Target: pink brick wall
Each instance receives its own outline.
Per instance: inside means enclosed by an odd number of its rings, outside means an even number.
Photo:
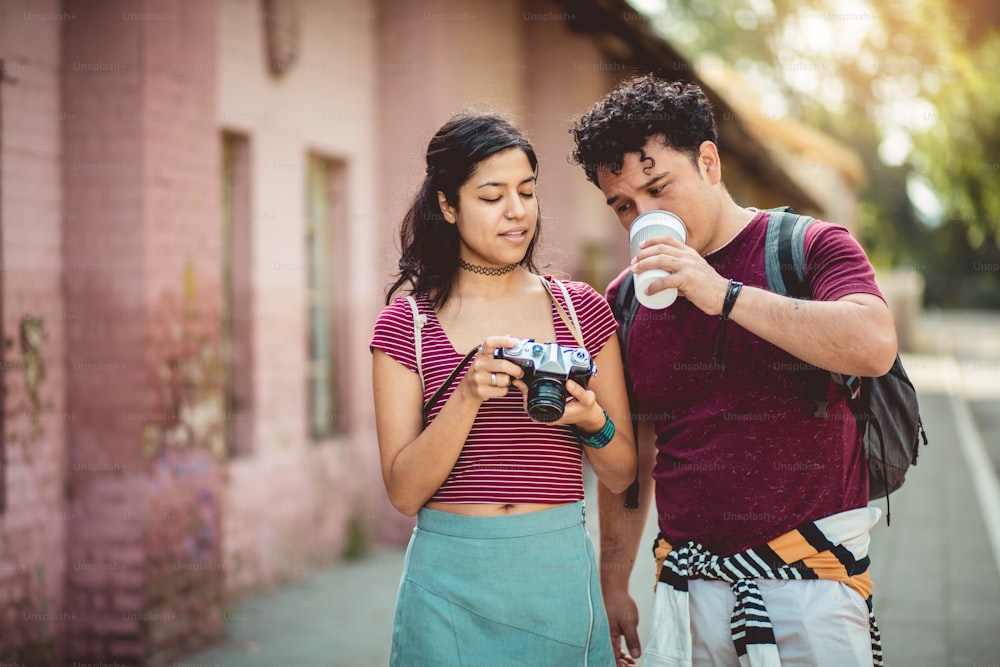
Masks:
[[[63,255],[67,301],[81,314],[69,327],[70,358],[67,385],[70,402],[81,416],[70,435],[70,507],[78,519],[70,525],[66,587],[69,613],[76,619],[66,636],[68,656],[75,660],[136,659],[142,655],[141,626],[115,606],[123,594],[140,594],[146,583],[142,554],[144,527],[140,521],[125,521],[124,509],[145,512],[147,476],[137,443],[141,442],[141,420],[125,416],[142,414],[145,373],[143,337],[145,306],[144,295],[141,175],[143,170],[141,126],[126,121],[142,113],[138,90],[141,77],[139,26],[121,21],[128,4],[66,2],[63,7],[77,16],[64,32],[63,77],[63,108],[77,116],[77,123],[64,133],[65,208],[73,212],[73,222],[67,225]],[[119,637],[112,646],[111,631]]]
[[[218,332],[219,306],[219,148],[214,123],[214,75],[211,68],[191,70],[176,65],[191,56],[208,61],[214,52],[215,15],[213,2],[67,1],[63,8],[77,16],[64,33],[63,108],[77,116],[78,123],[64,135],[65,208],[74,212],[63,249],[67,301],[81,313],[70,325],[69,398],[80,418],[71,432],[70,507],[79,518],[69,528],[67,607],[77,620],[68,633],[67,653],[73,660],[133,663],[173,658],[216,638],[221,631],[220,468],[214,456],[222,423]]]
[[[65,533],[74,518],[63,510],[62,496],[65,482],[66,432],[79,417],[67,405],[65,393],[65,328],[79,315],[68,308],[61,296],[60,257],[62,218],[60,164],[60,128],[74,123],[74,117],[61,113],[59,95],[59,36],[63,21],[59,1],[15,1],[0,3],[0,58],[4,62],[0,84],[0,145],[3,150],[0,189],[0,220],[2,332],[6,346],[2,357],[4,459],[0,459],[6,506],[0,513],[0,663],[6,659],[43,660],[54,656],[55,643],[44,639],[60,633],[72,621],[65,616],[62,583],[65,572]],[[20,338],[23,324],[36,331],[37,342],[24,347]],[[44,372],[32,381],[34,371]]]
[[[370,538],[378,538],[373,505],[384,496],[376,461],[376,447],[371,419],[370,360],[366,352],[372,313],[383,279],[372,266],[376,189],[384,167],[372,152],[377,142],[376,108],[375,3],[368,0],[300,2],[300,59],[279,78],[267,71],[262,27],[268,21],[258,0],[221,0],[219,24],[219,128],[246,137],[249,152],[250,210],[253,249],[250,265],[253,375],[253,439],[246,451],[228,463],[223,538],[226,591],[233,598],[303,575],[317,566],[342,559],[351,526],[362,527]],[[308,327],[305,204],[307,158],[312,154],[344,167],[335,202],[346,215],[335,215],[339,242],[333,252],[335,265],[350,279],[335,285],[344,307],[335,319],[341,368],[345,368],[348,432],[316,440],[309,436],[307,407]]]
[[[163,0],[144,3],[142,10],[150,16],[168,18],[143,22],[145,69],[142,96],[144,222],[146,270],[146,353],[147,403],[154,416],[146,424],[158,426],[168,442],[178,433],[178,445],[163,444],[157,453],[148,438],[143,441],[153,466],[146,525],[145,557],[149,579],[144,590],[148,622],[147,648],[157,659],[179,657],[218,638],[222,631],[223,573],[221,564],[224,436],[221,347],[219,342],[221,258],[221,145],[215,120],[216,69],[181,67],[185,62],[213,62],[216,46],[216,7],[214,2],[187,3]],[[170,369],[174,385],[163,382],[163,369]],[[158,417],[165,414],[172,429]]]
[[[545,41],[544,62],[558,62],[597,95],[604,77],[573,68],[573,59],[597,57],[562,25],[524,25],[522,5],[440,0],[426,4],[376,0],[302,2],[300,60],[280,78],[266,71],[260,0],[2,0],[0,4],[0,58],[4,58],[1,228],[3,333],[11,337],[26,314],[41,318],[47,336],[38,347],[47,373],[41,388],[40,434],[24,445],[31,418],[16,407],[31,403],[20,366],[5,366],[8,510],[0,516],[0,660],[61,647],[66,661],[135,664],[171,660],[213,639],[222,632],[221,602],[298,576],[342,557],[355,527],[372,539],[406,540],[413,522],[390,508],[382,488],[372,416],[369,355],[364,352],[394,257],[390,256],[398,218],[422,172],[420,157],[432,130],[466,103],[524,113],[527,129],[546,134],[564,109],[565,83],[539,74],[529,42]],[[307,331],[305,233],[305,159],[316,154],[343,166],[336,261],[347,277],[337,324],[346,376],[348,433],[314,442],[309,436],[306,409]],[[251,247],[245,312],[252,362],[250,440],[243,455],[221,462],[223,426],[220,379],[221,131],[247,137]],[[561,175],[565,135],[546,145],[547,215],[567,219],[583,177]],[[35,646],[28,631],[42,620],[61,646]],[[380,102],[420,98],[422,107]],[[557,246],[569,237],[556,231],[548,237]],[[16,343],[5,361],[21,361]]]

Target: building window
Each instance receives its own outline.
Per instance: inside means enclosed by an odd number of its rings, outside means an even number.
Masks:
[[[346,167],[342,163],[311,155],[308,161],[306,247],[308,286],[309,363],[308,368],[308,414],[310,433],[315,440],[340,434],[346,430],[344,384],[342,376],[346,359],[342,349],[345,339],[343,309],[345,286],[346,253],[344,192]]]
[[[222,136],[222,210],[223,240],[222,263],[222,320],[221,325],[226,407],[226,450],[230,456],[244,455],[253,451],[253,385],[254,381],[252,347],[255,317],[253,313],[251,269],[252,225],[250,183],[249,139],[244,135],[225,132]]]

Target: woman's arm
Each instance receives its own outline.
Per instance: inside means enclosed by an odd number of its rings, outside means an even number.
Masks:
[[[598,449],[584,445],[583,449],[592,468],[600,481],[613,493],[622,493],[634,481],[636,469],[636,455],[631,417],[617,336],[612,335],[594,358],[599,371],[590,379],[587,389],[572,381],[567,381],[567,390],[577,400],[569,402],[563,418],[554,423],[575,425],[578,430],[586,434],[597,433],[605,423],[604,410],[615,425],[615,436],[605,447]]]
[[[488,337],[483,345],[483,352],[477,355],[456,388],[433,421],[424,429],[422,414],[423,398],[419,377],[379,349],[373,351],[373,381],[375,416],[383,478],[390,501],[397,510],[407,515],[415,515],[443,484],[457,461],[482,403],[489,398],[503,396],[508,391],[506,386],[491,386],[490,379],[492,373],[505,373],[519,378],[522,370],[511,362],[492,358],[493,349],[512,344],[509,336]]]

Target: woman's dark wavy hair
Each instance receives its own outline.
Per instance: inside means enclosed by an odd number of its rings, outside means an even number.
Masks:
[[[625,154],[639,152],[642,160],[647,159],[643,149],[649,137],[662,134],[666,146],[689,155],[696,165],[700,144],[705,141],[717,142],[717,129],[709,101],[699,86],[682,82],[669,82],[651,75],[642,75],[624,81],[604,98],[592,106],[570,131],[573,135],[576,145],[571,157],[572,162],[583,167],[589,180],[597,186],[597,172],[603,168],[617,174],[622,168]]]
[[[504,150],[516,148],[525,152],[533,171],[537,174],[538,161],[532,145],[513,124],[496,114],[469,112],[453,116],[430,140],[426,156],[426,176],[402,221],[400,231],[401,256],[395,282],[387,289],[386,304],[390,302],[394,294],[407,283],[411,283],[413,293],[428,293],[434,308],[439,308],[448,300],[458,266],[460,241],[457,226],[446,222],[438,202],[438,191],[442,192],[450,204],[458,209],[460,204],[458,192],[482,161]],[[540,212],[535,234],[520,264],[537,273],[533,255],[541,232]]]

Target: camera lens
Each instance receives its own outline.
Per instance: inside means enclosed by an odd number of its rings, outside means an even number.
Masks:
[[[550,422],[558,420],[563,414],[565,407],[565,389],[562,381],[541,377],[537,377],[529,386],[527,402],[527,411],[530,417],[540,422]]]

